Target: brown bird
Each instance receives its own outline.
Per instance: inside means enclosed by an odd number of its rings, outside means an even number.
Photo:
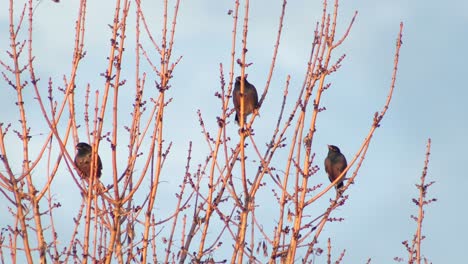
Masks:
[[[91,173],[92,153],[92,148],[89,144],[82,142],[81,142],[76,145],[77,153],[74,160],[75,164],[78,169],[78,172],[81,178],[85,179],[89,179],[88,178]],[[97,174],[97,178],[101,178],[102,164],[100,158],[98,154],[97,161],[97,168],[95,168],[96,174]]]
[[[244,106],[244,121],[246,124],[246,117],[256,110],[258,107],[258,97],[257,92],[255,86],[248,82],[245,75],[244,82],[244,92],[243,96]],[[240,114],[241,108],[240,110],[241,100],[241,76],[237,76],[236,79],[235,85],[233,93],[233,100],[234,106],[236,110],[236,114],[235,119],[236,123],[240,125]]]
[[[339,177],[341,173],[345,170],[347,166],[347,162],[345,156],[341,153],[339,148],[333,145],[328,145],[329,152],[327,157],[325,160],[325,170],[328,174],[329,180],[332,182],[337,178]],[[346,174],[345,174],[340,182],[337,183],[336,188],[337,190],[343,187],[343,181]]]

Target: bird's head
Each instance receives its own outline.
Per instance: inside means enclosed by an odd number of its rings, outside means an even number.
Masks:
[[[329,151],[334,152],[340,153],[340,149],[336,146],[332,145],[327,145],[329,150]]]
[[[237,76],[236,79],[236,83],[238,83],[239,84],[241,80],[241,76]],[[244,76],[244,80],[247,81],[248,74],[245,74]]]
[[[89,144],[82,142],[81,142],[76,145],[76,148],[79,153],[80,152],[87,152],[92,150],[91,146]]]

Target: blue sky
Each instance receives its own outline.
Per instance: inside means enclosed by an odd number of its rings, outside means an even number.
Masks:
[[[432,147],[427,180],[437,182],[429,190],[429,196],[439,200],[426,208],[426,216],[423,227],[424,239],[422,249],[424,255],[434,263],[459,263],[464,259],[468,229],[466,223],[467,209],[462,200],[468,180],[461,165],[468,162],[466,154],[468,129],[467,119],[468,107],[466,101],[468,95],[464,78],[467,74],[468,40],[464,29],[468,28],[468,2],[460,0],[451,1],[450,5],[435,1],[376,0],[372,1],[341,1],[339,14],[338,37],[345,30],[356,9],[359,13],[348,38],[335,53],[335,58],[345,53],[346,57],[340,70],[331,77],[332,87],[324,96],[322,103],[327,109],[318,117],[315,150],[320,167],[327,152],[326,144],[337,144],[349,160],[358,149],[370,126],[374,112],[380,110],[386,99],[391,77],[395,47],[400,21],[404,22],[403,42],[395,91],[390,108],[375,136],[356,182],[348,191],[350,197],[346,205],[334,213],[333,217],[346,217],[346,222],[327,224],[320,241],[325,249],[326,238],[332,237],[335,258],[345,248],[346,252],[343,263],[365,263],[370,256],[372,263],[392,263],[393,257],[407,257],[402,241],[411,239],[416,227],[409,215],[418,213],[411,199],[418,194],[414,184],[418,183],[424,163],[427,138],[432,138]],[[174,56],[184,56],[175,71],[169,95],[175,98],[168,107],[166,120],[168,141],[175,142],[163,179],[169,187],[176,187],[180,182],[188,143],[191,139],[199,155],[194,157],[194,164],[203,162],[207,148],[198,124],[197,109],[202,111],[208,128],[215,129],[216,116],[220,113],[219,101],[212,95],[219,89],[219,63],[224,63],[227,74],[231,45],[232,18],[226,12],[233,7],[233,1],[182,0],[177,27]],[[290,94],[295,94],[302,84],[315,24],[321,15],[322,1],[288,1],[283,34],[275,72],[268,96],[254,125],[258,144],[266,142],[276,121],[286,76],[291,75]],[[74,19],[78,10],[75,1],[54,2],[42,0],[35,12],[34,44],[37,57],[36,65],[45,89],[48,76],[59,84],[70,69],[74,30]],[[282,1],[251,1],[247,61],[255,63],[248,69],[249,81],[255,84],[261,94],[265,85],[277,30],[278,18]],[[89,1],[88,6],[86,45],[87,55],[80,68],[78,85],[92,83],[92,89],[102,88],[103,79],[98,75],[103,71],[106,61],[110,32],[107,26],[112,20],[114,1]],[[13,90],[2,82],[0,103],[7,109],[0,122],[16,122]],[[3,9],[0,14],[0,59],[6,59],[8,10]],[[124,76],[130,83],[134,83],[133,31],[127,31],[129,40],[128,53],[124,61],[128,68]],[[156,14],[151,19],[153,29],[159,37],[160,7],[155,4],[146,3],[147,15]],[[73,193],[74,183],[68,178],[57,179],[57,185],[69,188]],[[57,196],[65,204],[70,201],[69,194],[57,191]],[[174,189],[161,190],[161,197],[173,197]],[[317,182],[328,183],[322,167]],[[42,119],[39,112],[32,112],[30,119]],[[33,103],[33,93],[25,98]],[[8,5],[7,0],[1,0],[2,5]],[[108,159],[100,152],[103,160]]]

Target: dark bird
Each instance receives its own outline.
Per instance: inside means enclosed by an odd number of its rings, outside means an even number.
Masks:
[[[77,153],[74,161],[79,173],[80,177],[84,179],[88,179],[89,175],[91,174],[92,152],[92,147],[88,144],[83,142],[76,144]],[[97,168],[95,170],[97,175],[97,179],[101,177],[102,165],[100,157],[98,156],[97,164]]]
[[[252,84],[248,82],[245,75],[244,82],[244,92],[243,96],[244,106],[244,122],[246,122],[246,117],[253,112],[258,108],[258,97],[256,88]],[[241,111],[240,107],[241,103],[241,76],[237,76],[236,79],[235,85],[233,93],[233,101],[236,112],[235,119],[236,123],[240,125],[240,117]]]
[[[333,145],[328,145],[329,152],[327,157],[325,160],[325,170],[328,174],[329,180],[332,182],[337,178],[339,177],[341,173],[345,170],[347,166],[347,162],[345,156],[341,153],[339,148]],[[337,183],[336,188],[337,189],[339,189],[343,187],[343,181],[346,174],[345,174],[340,182]]]

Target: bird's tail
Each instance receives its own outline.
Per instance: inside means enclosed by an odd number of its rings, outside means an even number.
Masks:
[[[337,189],[341,189],[344,185],[343,182],[339,182],[336,186]]]

